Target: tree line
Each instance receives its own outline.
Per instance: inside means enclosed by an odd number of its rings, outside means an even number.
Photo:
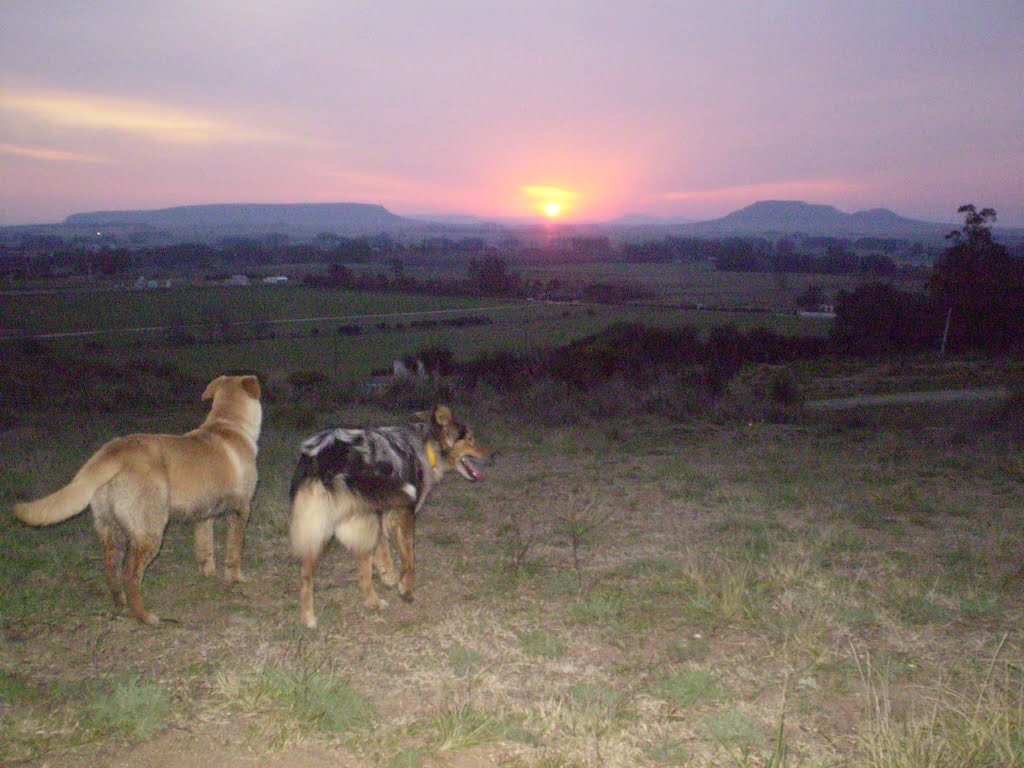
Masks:
[[[387,235],[346,237],[323,233],[306,242],[294,242],[282,234],[256,238],[226,237],[215,243],[191,242],[146,247],[117,245],[105,240],[91,242],[78,238],[68,242],[58,238],[23,236],[18,240],[0,243],[0,277],[38,279],[64,274],[116,277],[142,273],[185,271],[194,275],[217,276],[273,265],[350,265],[383,264],[394,270],[417,266],[453,270],[499,258],[509,262],[577,263],[587,261],[622,261],[634,263],[710,262],[723,271],[889,275],[908,268],[899,266],[893,254],[914,265],[928,258],[923,245],[895,239],[863,238],[854,241],[829,238],[777,239],[753,237],[702,238],[669,236],[636,242],[613,243],[607,236],[571,236],[540,243],[509,237],[496,241],[478,237],[433,237],[407,243]]]
[[[1004,352],[1024,349],[1024,256],[1014,255],[992,237],[991,226],[996,220],[996,210],[968,204],[957,209],[964,217],[964,226],[947,234],[948,247],[933,264],[925,293],[908,292],[877,282],[865,283],[853,291],[839,293],[835,305],[836,317],[831,336],[838,349],[859,354],[869,354],[933,349],[947,351],[978,350],[990,352]]]

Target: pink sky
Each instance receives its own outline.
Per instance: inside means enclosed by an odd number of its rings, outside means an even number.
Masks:
[[[6,0],[0,15],[0,224],[52,222],[79,211],[227,202],[370,202],[399,214],[458,213],[491,216],[542,215],[542,206],[556,202],[566,219],[603,219],[634,213],[706,220],[762,199],[796,199],[835,205],[846,212],[884,206],[908,217],[957,223],[956,208],[965,201],[998,209],[1000,224],[1024,226],[1024,5],[1018,0],[999,2],[647,2],[578,1],[346,2],[49,2]]]

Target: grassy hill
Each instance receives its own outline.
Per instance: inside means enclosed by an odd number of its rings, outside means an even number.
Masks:
[[[480,485],[449,478],[421,514],[417,542],[417,601],[372,614],[362,607],[352,557],[335,546],[327,549],[317,575],[320,629],[310,633],[297,623],[298,566],[287,553],[287,486],[302,436],[330,422],[394,423],[431,391],[340,402],[281,378],[265,382],[266,417],[259,460],[260,482],[244,560],[252,582],[229,587],[196,574],[188,528],[173,527],[146,578],[147,600],[170,621],[155,631],[113,612],[101,576],[99,551],[86,514],[52,529],[27,529],[0,515],[0,762],[69,766],[193,764],[197,753],[213,768],[253,758],[266,765],[435,766],[809,766],[1024,765],[1024,635],[1021,401],[825,411],[770,422],[744,406],[755,394],[739,386],[676,421],[635,413],[626,390],[576,393],[575,408],[605,397],[602,415],[545,426],[556,392],[536,390],[514,402],[484,390],[448,392],[452,405],[500,455]],[[111,368],[107,387],[123,387],[108,409],[45,401],[31,412],[9,411],[0,434],[0,507],[56,489],[106,438],[130,431],[185,431],[204,416],[191,379],[174,379],[171,369]],[[848,393],[837,381],[883,391],[887,381],[913,379],[913,367],[848,362],[798,371],[811,390]],[[963,376],[963,361],[927,362],[931,375]]]

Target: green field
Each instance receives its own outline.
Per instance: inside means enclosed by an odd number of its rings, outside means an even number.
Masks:
[[[265,373],[310,369],[344,377],[363,378],[375,369],[390,368],[393,360],[433,346],[447,346],[461,362],[499,349],[517,352],[563,344],[621,321],[635,321],[655,326],[674,327],[686,324],[702,330],[725,323],[744,329],[762,325],[784,333],[820,334],[827,331],[827,323],[799,319],[791,313],[701,311],[649,304],[613,305],[500,300],[257,285],[243,288],[194,286],[149,290],[62,290],[5,294],[0,305],[0,347],[30,335],[63,354],[115,360],[172,358],[188,372],[204,378],[225,370],[252,370]],[[445,326],[442,321],[466,316],[489,320],[487,325]],[[358,336],[338,334],[339,327],[355,325],[362,330]],[[437,321],[436,327],[414,327],[424,321]]]

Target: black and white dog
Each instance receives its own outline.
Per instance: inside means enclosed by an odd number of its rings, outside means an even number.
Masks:
[[[372,572],[375,561],[384,584],[397,587],[404,600],[413,600],[414,546],[415,517],[435,484],[452,468],[469,481],[477,481],[482,477],[475,463],[487,461],[492,453],[474,440],[471,430],[457,420],[447,406],[437,406],[433,411],[416,414],[417,420],[408,426],[327,429],[305,440],[290,488],[291,504],[290,536],[292,553],[301,559],[300,613],[303,624],[314,629],[317,623],[313,605],[313,573],[320,554],[332,535],[356,555],[359,580],[365,594],[365,606],[378,609],[387,605],[374,590]],[[389,542],[393,538],[399,553],[401,571],[396,577]]]

